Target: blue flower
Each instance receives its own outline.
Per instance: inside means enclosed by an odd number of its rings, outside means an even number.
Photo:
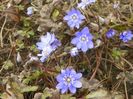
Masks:
[[[85,7],[95,2],[97,0],[81,0],[81,2],[77,4],[79,5],[76,7],[80,8],[85,9]]]
[[[56,78],[58,82],[57,86],[55,87],[60,90],[61,90],[61,92],[62,94],[68,91],[69,89],[71,93],[76,93],[76,88],[81,88],[82,87],[82,83],[79,81],[82,76],[82,74],[80,73],[75,73],[77,72],[73,69],[68,68],[65,70],[61,70],[61,74],[59,74]]]
[[[61,46],[61,42],[57,39],[55,38],[54,42],[51,43],[51,47],[55,50],[60,46]]]
[[[84,18],[85,20],[85,16],[81,14],[81,12],[79,10],[72,8],[73,9],[68,12],[67,13],[67,14],[64,18],[65,21],[67,21],[68,26],[71,26],[69,27],[73,29],[75,26],[77,29],[81,26],[80,25],[83,21]]]
[[[116,33],[117,32],[113,29],[110,29],[106,34],[107,38],[112,38]]]
[[[57,49],[61,44],[61,43],[55,36],[55,35],[48,32],[47,33],[45,36],[41,36],[40,39],[41,41],[36,43],[37,47],[37,49],[41,51],[41,52],[42,53],[37,55],[41,57],[40,60],[43,62],[49,57],[51,53]]]
[[[33,13],[33,7],[28,7],[27,10],[27,15],[32,15]]]
[[[52,34],[48,32],[47,33],[45,36],[41,36],[40,38],[41,42],[37,42],[36,44],[38,49],[41,50],[43,50],[45,46],[49,45],[53,46],[53,49],[55,49],[62,44],[60,43],[59,39],[58,41],[54,34]]]
[[[44,47],[42,51],[40,52],[42,53],[37,55],[40,57],[41,57],[40,60],[42,62],[46,61],[46,60],[54,50],[50,45],[45,47]]]
[[[132,40],[133,36],[132,31],[128,30],[129,31],[125,31],[120,34],[120,39],[124,42],[129,42],[127,41]]]
[[[75,47],[71,49],[70,53],[72,57],[78,55],[78,51],[77,47]]]
[[[88,28],[89,27],[86,27],[82,29],[81,32],[76,32],[76,37],[73,38],[71,42],[72,44],[76,45],[77,48],[83,50],[81,51],[85,52],[89,49],[93,48],[94,47],[93,40],[92,42],[93,37]]]

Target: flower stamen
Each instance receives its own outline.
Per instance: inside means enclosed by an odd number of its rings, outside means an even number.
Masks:
[[[71,78],[69,77],[67,77],[66,80],[67,83],[70,83],[71,82]]]
[[[86,41],[88,39],[84,36],[82,36],[81,39],[81,41]]]
[[[72,15],[72,19],[75,20],[77,19],[77,16],[76,15]]]

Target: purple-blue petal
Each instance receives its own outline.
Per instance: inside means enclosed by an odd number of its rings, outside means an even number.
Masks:
[[[63,18],[66,22],[67,21],[68,26],[73,29],[74,27],[79,28],[80,25],[85,18],[85,16],[81,14],[82,13],[78,10],[73,8],[71,10],[67,12],[67,15]],[[73,17],[71,16],[76,15],[76,19],[71,18]]]
[[[61,90],[61,92],[62,94],[68,91],[68,86],[64,85]]]
[[[63,19],[66,20],[70,20],[70,16],[66,15]]]
[[[82,87],[82,83],[79,81],[74,81],[73,84],[73,86],[77,88],[81,88]]]
[[[71,85],[69,88],[70,92],[74,94],[75,92],[76,94],[76,88],[75,87]]]
[[[80,42],[77,43],[77,48],[80,49],[81,49],[82,45],[82,43]]]
[[[85,44],[81,46],[81,50],[84,52],[86,52],[88,50],[88,46],[89,45]]]
[[[59,74],[56,78],[58,82],[63,82],[63,78],[62,74]]]
[[[90,49],[94,48],[94,44],[91,40],[89,41],[88,41],[87,45],[89,49]]]
[[[56,87],[57,89],[61,89],[64,88],[65,85],[61,82],[57,84]]]
[[[73,69],[71,69],[70,75],[76,75],[76,71]]]
[[[71,43],[75,45],[76,44],[78,43],[78,38],[73,38],[71,42]]]
[[[82,76],[82,74],[80,73],[78,73],[73,76],[76,80],[77,80],[81,78]]]

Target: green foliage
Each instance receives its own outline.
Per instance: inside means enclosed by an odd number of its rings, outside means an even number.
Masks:
[[[49,90],[49,88],[45,88],[42,95],[42,99],[47,99],[47,97],[52,97],[52,94]]]
[[[39,86],[28,86],[21,89],[22,94],[23,93],[26,92],[37,91],[38,87]]]
[[[18,30],[17,32],[20,36],[29,38],[34,36],[34,34],[33,30],[29,30],[28,28],[24,28],[23,30]]]
[[[74,96],[73,98],[71,94],[66,94],[64,95],[60,95],[60,99],[76,99]]]
[[[27,76],[24,80],[23,78],[23,83],[26,84],[27,84],[32,81],[36,79],[42,75],[42,72],[38,70],[34,71],[33,73],[30,74],[32,75]]]
[[[59,10],[55,9],[54,10],[51,17],[54,21],[57,21],[57,19],[60,13]]]
[[[121,52],[119,49],[114,48],[112,51],[112,55],[117,61],[119,59],[122,53]]]
[[[12,60],[8,60],[4,62],[3,67],[5,70],[11,69],[14,65],[11,61]]]
[[[16,40],[17,50],[21,50],[21,49],[25,48],[24,43],[22,40],[18,39]]]
[[[34,45],[29,46],[29,49],[34,52],[38,52],[36,45],[32,44]]]
[[[24,5],[18,5],[16,6],[19,10],[23,11],[24,9]]]

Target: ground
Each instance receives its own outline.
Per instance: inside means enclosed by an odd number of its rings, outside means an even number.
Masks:
[[[125,31],[129,31],[133,32],[133,0],[97,0],[89,5],[86,6],[85,9],[79,8],[76,6],[83,0],[0,0],[0,98],[3,99],[133,99],[133,41],[132,36],[129,41],[125,42],[120,38],[121,33]],[[78,73],[82,73],[82,77],[79,81],[82,83],[82,87],[77,89],[76,93],[74,95],[69,91],[63,94],[56,87],[58,83],[56,78],[61,72],[61,70],[65,70],[67,68],[74,69]],[[88,27],[90,32],[93,36],[94,47],[84,52],[79,48],[77,56],[71,56],[70,50],[76,46],[71,43],[71,41],[75,36],[77,31],[81,31],[84,27]],[[56,48],[47,58],[44,62],[40,61],[40,57],[38,55],[40,51],[35,43],[40,42],[40,37],[47,34],[47,32],[54,33],[55,37],[61,42],[61,45]],[[66,20],[63,19],[72,8],[78,9],[85,17],[85,19],[81,25],[80,23],[80,28],[72,28],[68,25]],[[110,38],[107,37],[107,32],[111,29],[115,30],[115,35]],[[29,6],[32,9],[28,10]]]

